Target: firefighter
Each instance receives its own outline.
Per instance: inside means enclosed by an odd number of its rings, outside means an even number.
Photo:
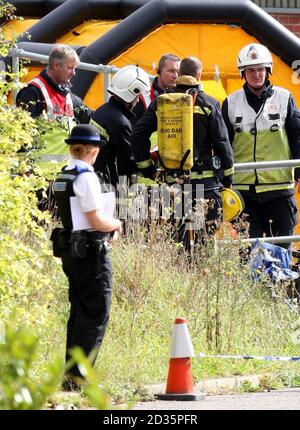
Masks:
[[[114,75],[109,86],[108,91],[111,95],[109,101],[98,108],[93,115],[90,123],[97,127],[101,134],[105,135],[108,143],[96,160],[94,168],[105,176],[106,180],[116,188],[119,181],[119,176],[127,176],[128,178],[137,173],[138,169],[134,159],[131,142],[132,126],[130,120],[133,116],[132,110],[138,100],[139,96],[150,89],[150,83],[148,75],[144,70],[136,66],[130,65],[122,68]]]
[[[229,95],[223,104],[222,111],[233,149],[235,163],[296,159],[300,158],[300,114],[293,96],[288,90],[271,84],[269,78],[272,73],[273,65],[272,55],[265,46],[255,43],[251,43],[240,50],[237,60],[237,66],[241,76],[245,81],[243,88]],[[294,195],[295,182],[300,178],[300,168],[286,167],[280,167],[272,170],[258,170],[254,169],[236,172],[233,179],[233,187],[241,192],[245,202],[244,213],[248,215],[250,237],[275,236],[283,236],[292,235],[297,221],[297,207]],[[285,248],[289,245],[279,244]]]
[[[66,363],[70,358],[70,349],[77,346],[81,348],[90,360],[94,364],[107,327],[111,303],[112,285],[112,272],[108,241],[111,233],[114,241],[122,230],[120,221],[112,217],[113,209],[113,195],[110,203],[103,205],[101,200],[103,196],[98,176],[94,172],[93,165],[102,147],[107,143],[94,126],[90,125],[78,125],[73,128],[70,137],[65,141],[69,146],[72,159],[57,177],[53,185],[53,191],[63,228],[57,228],[53,230],[51,238],[55,256],[62,258],[62,268],[68,279],[69,287],[70,314],[67,326],[66,355]],[[77,365],[73,365],[66,373],[63,386],[66,390],[79,389],[82,383],[84,376]],[[103,213],[106,205],[110,206],[110,213]]]
[[[232,149],[229,142],[226,127],[223,120],[219,104],[216,100],[203,92],[199,81],[201,77],[202,63],[196,57],[186,57],[181,62],[175,92],[191,94],[193,99],[192,110],[192,129],[189,134],[192,134],[193,159],[189,174],[189,180],[194,192],[198,184],[204,186],[204,198],[210,201],[206,218],[207,233],[213,234],[220,221],[222,202],[219,190],[222,185],[230,188],[233,170],[233,162]],[[143,116],[135,126],[133,132],[133,147],[136,161],[139,168],[145,177],[153,179],[157,178],[157,170],[150,156],[150,135],[157,130],[157,112],[158,98],[152,102]],[[164,180],[171,185],[177,182],[180,174],[176,169],[165,169],[161,166],[165,171]]]
[[[138,102],[133,110],[134,116],[131,121],[133,125],[139,120],[148,107],[151,102],[158,96],[167,92],[173,92],[176,86],[176,80],[178,76],[179,69],[180,63],[180,58],[174,54],[169,53],[165,54],[160,58],[158,66],[156,71],[157,75],[154,79],[151,85],[150,91],[140,96]]]

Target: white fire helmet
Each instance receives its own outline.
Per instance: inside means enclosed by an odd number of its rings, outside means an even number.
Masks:
[[[266,67],[271,74],[272,72],[273,62],[271,53],[266,47],[260,44],[255,43],[251,43],[240,50],[237,60],[237,66],[240,72],[241,78],[245,69],[249,67],[256,66]]]
[[[112,94],[117,96],[123,100],[128,103],[132,102],[135,98],[137,96],[147,91],[150,91],[150,82],[148,74],[144,70],[139,67],[132,65],[126,66],[119,70],[113,77],[108,88],[108,92]]]

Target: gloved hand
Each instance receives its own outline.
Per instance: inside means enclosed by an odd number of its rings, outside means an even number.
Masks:
[[[294,177],[297,182],[300,178],[300,167],[296,167],[294,173]]]
[[[144,177],[147,178],[153,179],[156,175],[157,171],[156,167],[153,165],[152,165],[148,167],[143,169],[140,169]]]
[[[224,176],[224,178],[222,180],[222,184],[224,188],[231,188],[232,184],[232,175],[228,175],[230,176]]]

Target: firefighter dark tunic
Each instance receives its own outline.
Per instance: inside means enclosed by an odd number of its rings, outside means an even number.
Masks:
[[[199,86],[192,87],[196,92],[194,99],[193,130],[193,134],[194,146],[193,150],[194,164],[191,170],[190,177],[190,181],[192,185],[203,184],[204,188],[204,198],[214,201],[213,207],[209,207],[206,220],[209,223],[220,218],[222,203],[219,189],[221,185],[220,180],[225,187],[231,185],[233,170],[233,156],[231,147],[228,138],[227,130],[222,117],[219,104],[215,99],[209,96],[200,90]],[[157,100],[154,100],[149,107],[143,116],[134,127],[132,139],[135,158],[138,166],[145,177],[153,178],[156,169],[150,158],[150,137],[153,132],[157,130],[157,118],[156,114],[157,106]],[[214,158],[216,155],[219,159],[223,173],[221,178],[218,171],[214,167]],[[186,92],[190,87],[177,85],[176,92]]]
[[[113,96],[109,100],[109,101],[96,110],[92,116],[91,123],[98,128],[101,134],[105,136],[108,142],[99,155],[94,165],[95,171],[100,171],[115,188],[119,181],[119,176],[125,176],[129,177],[138,171],[134,158],[131,143],[132,125],[130,120],[134,115],[126,105],[120,100]]]

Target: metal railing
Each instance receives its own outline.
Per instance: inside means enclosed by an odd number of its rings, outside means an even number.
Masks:
[[[234,164],[234,170],[236,171],[259,170],[271,170],[275,169],[279,167],[300,167],[300,159],[294,159],[292,160],[268,161],[259,162],[239,163]],[[250,238],[244,239],[241,241],[253,244],[257,239],[263,241],[275,244],[278,243],[283,243],[300,242],[300,235],[294,235],[290,236],[271,237],[255,238]]]
[[[12,59],[12,70],[14,78],[15,88],[13,92],[13,101],[15,104],[19,85],[19,76],[20,58],[33,60],[37,61],[41,63],[47,64],[49,57],[45,55],[29,52],[22,49],[14,48],[10,51],[9,55]],[[115,73],[120,69],[114,66],[111,66],[100,64],[97,65],[88,63],[80,62],[77,68],[98,73],[104,73],[104,97],[105,101],[108,101],[109,95],[107,91],[110,81],[110,75]],[[150,80],[154,78],[154,75],[149,75]]]
[[[241,241],[245,243],[253,244],[258,240],[262,242],[266,242],[274,244],[279,244],[295,242],[300,242],[300,235],[293,235],[291,236],[284,236],[270,237],[254,238],[250,238],[242,239]]]
[[[290,160],[268,161],[254,162],[242,163],[238,163],[234,164],[234,170],[237,171],[257,170],[271,170],[275,169],[279,167],[300,167],[300,159],[294,159]]]

